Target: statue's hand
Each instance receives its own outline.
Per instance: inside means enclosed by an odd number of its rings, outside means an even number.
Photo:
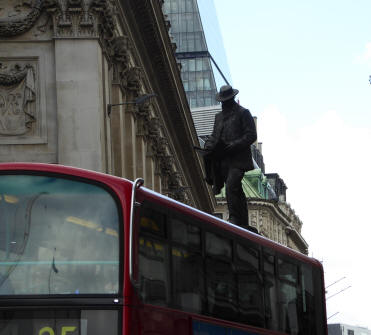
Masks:
[[[215,146],[215,140],[211,137],[209,137],[206,141],[204,147],[207,150],[213,150]]]
[[[212,146],[210,142],[205,142],[204,149],[209,150],[211,150]]]

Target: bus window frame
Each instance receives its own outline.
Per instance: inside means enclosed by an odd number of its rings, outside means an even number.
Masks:
[[[68,180],[92,185],[101,188],[109,194],[115,202],[118,218],[118,245],[119,249],[118,280],[118,292],[111,294],[102,293],[76,294],[52,294],[34,295],[30,294],[24,295],[2,295],[0,301],[0,309],[4,306],[14,308],[22,306],[82,306],[86,307],[97,306],[113,306],[122,303],[124,288],[124,272],[125,266],[124,262],[125,258],[124,252],[125,248],[124,225],[124,208],[119,196],[116,191],[103,181],[98,180],[83,176],[77,175],[72,171],[68,173],[64,172],[45,171],[36,167],[36,170],[24,168],[25,169],[15,169],[11,170],[7,169],[0,170],[0,176],[7,175],[22,175],[48,177]]]
[[[216,218],[208,218],[199,217],[196,212],[189,211],[181,205],[175,202],[176,206],[172,205],[174,200],[161,197],[152,196],[152,191],[148,192],[141,192],[137,199],[140,204],[138,217],[140,217],[140,209],[143,204],[149,204],[149,206],[163,213],[169,217],[182,217],[182,214],[187,218],[182,221],[187,221],[201,230],[201,250],[204,266],[206,263],[206,232],[210,232],[231,240],[232,244],[232,254],[231,259],[234,264],[237,260],[237,243],[255,248],[259,253],[259,274],[264,278],[264,263],[263,254],[266,252],[274,257],[274,273],[273,277],[275,281],[275,294],[277,299],[279,287],[278,259],[286,260],[290,263],[295,264],[298,273],[297,278],[296,289],[298,290],[301,285],[300,276],[300,264],[306,264],[317,271],[320,271],[321,264],[317,261],[310,261],[309,257],[301,254],[291,249],[286,248],[266,239],[262,240],[258,237],[251,236],[247,237],[233,230],[237,230],[242,229],[229,224],[223,228],[220,224],[213,224],[214,220],[218,222],[223,221]],[[174,287],[170,279],[170,299],[171,303],[165,307],[162,307],[145,302],[139,297],[141,304],[152,306],[155,308],[165,308],[174,309],[178,312],[186,314],[193,313],[185,311],[173,304],[174,300]],[[323,312],[314,315],[318,328],[322,323],[322,327],[326,327],[326,322],[325,308],[322,301],[321,308]],[[222,323],[236,322],[224,319],[219,319],[207,313],[197,314],[197,319],[208,318],[212,318]],[[169,231],[169,226],[166,229],[168,236],[164,239],[168,244],[170,253],[171,248],[175,243],[171,239]],[[170,258],[168,275],[171,279],[173,270]],[[263,298],[264,320],[266,316],[265,303],[265,295],[262,291]],[[259,327],[260,330],[280,333],[281,332]],[[324,284],[322,279],[321,287],[315,288],[324,295],[322,290]],[[134,240],[137,244],[139,236],[139,228]],[[255,327],[250,325],[238,322],[236,323],[247,327]],[[204,276],[204,290],[207,290],[206,280],[206,276]],[[139,265],[137,261],[136,275],[138,275],[139,269]],[[204,312],[207,312],[207,298],[205,304]],[[323,320],[318,320],[321,315],[325,316]],[[276,313],[281,313],[278,309]],[[252,234],[247,231],[246,234]],[[205,272],[206,267],[203,266]]]

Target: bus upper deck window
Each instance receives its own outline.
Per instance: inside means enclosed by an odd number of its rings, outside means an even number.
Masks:
[[[118,271],[119,251],[118,238],[119,216],[116,203],[111,194],[101,187],[89,183],[50,176],[22,175],[0,175],[0,211],[1,215],[0,236],[0,295],[84,294],[116,294],[118,290]]]

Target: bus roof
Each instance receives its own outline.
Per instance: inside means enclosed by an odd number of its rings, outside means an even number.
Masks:
[[[206,221],[222,229],[229,231],[258,244],[275,250],[281,253],[318,267],[322,267],[322,264],[316,259],[307,256],[297,251],[282,245],[263,236],[252,232],[242,227],[238,226],[207,213],[165,196],[142,186],[138,192],[142,192],[149,198],[154,201],[156,201],[167,207],[172,207],[185,214],[201,220]]]

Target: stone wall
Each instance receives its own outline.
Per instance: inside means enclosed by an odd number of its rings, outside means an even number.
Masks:
[[[203,181],[202,163],[193,148],[198,142],[173,50],[173,46],[168,35],[168,28],[161,11],[162,1],[74,0],[3,0],[0,5],[0,162],[31,161],[71,165],[121,176],[132,180],[143,176],[147,187],[211,213],[215,204],[209,189]],[[135,103],[141,96],[153,93],[157,95],[142,104]],[[109,104],[118,106],[112,106],[110,115],[107,108]]]

